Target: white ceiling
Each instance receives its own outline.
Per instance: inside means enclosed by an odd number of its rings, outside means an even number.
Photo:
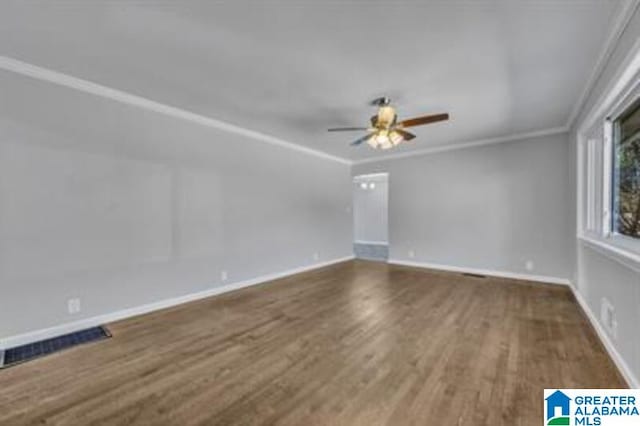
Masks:
[[[623,3],[616,0],[458,1],[231,1],[222,2],[8,2],[0,4],[0,54],[128,92],[344,158],[361,159],[388,154],[365,147],[353,148],[348,145],[359,133],[328,134],[325,128],[346,125],[364,125],[375,111],[366,103],[376,96],[387,95],[394,100],[401,118],[436,112],[450,112],[452,121],[414,129],[418,138],[393,153],[564,127],[585,89]]]

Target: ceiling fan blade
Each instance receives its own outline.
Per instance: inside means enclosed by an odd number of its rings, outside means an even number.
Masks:
[[[341,128],[329,128],[328,131],[330,132],[349,131],[365,131],[369,129],[366,127],[343,127]]]
[[[401,129],[394,129],[393,131],[397,132],[399,134],[403,137],[404,141],[409,141],[415,138],[416,136],[413,134],[409,132],[405,131]]]
[[[370,133],[354,141],[349,145],[353,146],[357,146],[368,140],[372,137],[373,137],[375,133]]]
[[[428,124],[441,121],[445,121],[449,119],[449,113],[443,113],[439,114],[430,115],[404,120],[398,123],[398,127],[403,127],[403,128],[416,126]]]

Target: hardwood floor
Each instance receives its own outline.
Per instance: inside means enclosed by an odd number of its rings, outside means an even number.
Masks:
[[[541,425],[544,388],[580,387],[591,388],[626,386],[567,288],[492,278],[483,279],[362,261],[353,261],[112,324],[113,338],[0,371],[0,424],[13,426],[27,424],[89,425],[263,425]]]

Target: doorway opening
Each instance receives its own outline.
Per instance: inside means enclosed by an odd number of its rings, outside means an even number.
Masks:
[[[388,261],[388,204],[389,176],[387,172],[354,176],[353,181],[353,189],[354,253],[357,258],[378,261]]]

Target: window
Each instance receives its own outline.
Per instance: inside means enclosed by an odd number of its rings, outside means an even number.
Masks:
[[[600,99],[593,105],[577,128],[576,156],[577,200],[577,234],[581,242],[635,269],[640,268],[640,48],[637,48],[626,69],[621,72],[620,78],[605,89]]]
[[[629,237],[640,238],[640,99],[626,109],[613,123],[613,144],[612,209],[613,213],[611,226],[614,234],[620,234]]]

